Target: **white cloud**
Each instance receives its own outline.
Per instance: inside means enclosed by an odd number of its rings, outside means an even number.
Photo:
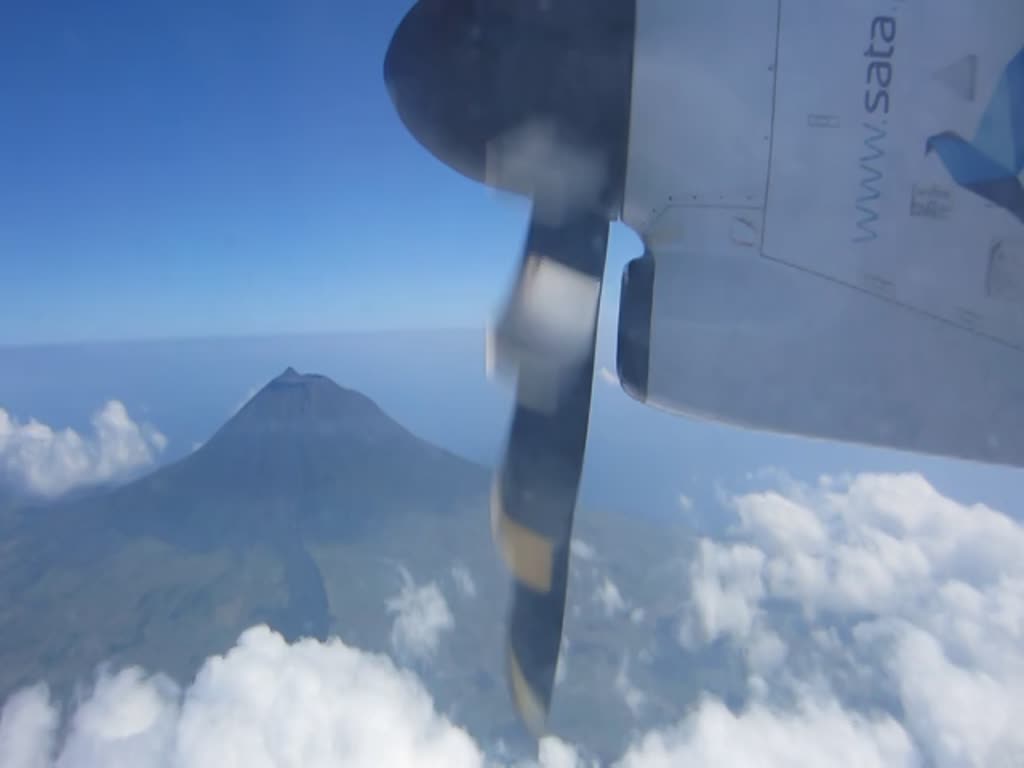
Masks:
[[[801,550],[805,551],[820,552],[827,540],[822,524],[817,515],[809,509],[775,492],[751,494],[737,498],[735,504],[745,530],[757,530],[764,534],[758,538],[762,545],[769,545],[773,552]]]
[[[895,653],[884,665],[898,681],[908,726],[914,733],[932,739],[927,746],[938,766],[973,765],[1024,765],[1024,739],[1019,732],[1020,715],[1024,710],[1024,691],[1019,675],[1015,681],[993,676],[985,671],[964,667],[948,658],[936,637],[918,628],[905,627],[895,635]]]
[[[966,506],[941,496],[919,475],[862,475],[850,480],[846,489],[805,489],[799,497],[785,500],[771,494],[749,495],[735,500],[741,516],[740,534],[765,555],[763,575],[769,594],[798,602],[810,616],[823,611],[909,616],[931,623],[955,611],[970,611],[971,597],[1015,602],[1024,596],[1012,587],[1018,579],[1024,579],[1024,564],[1018,554],[1024,550],[1024,529],[1010,518],[981,505]],[[1000,636],[1010,627],[1004,624]]]
[[[468,735],[436,712],[431,698],[414,674],[396,668],[389,658],[351,648],[336,638],[323,643],[308,638],[291,645],[264,626],[247,630],[227,655],[208,658],[191,685],[182,692],[167,679],[131,668],[100,679],[94,690],[78,704],[59,743],[56,734],[57,711],[44,686],[27,689],[8,700],[0,717],[0,763],[6,768],[220,768],[231,766],[297,768],[309,766],[483,768],[483,755]]]
[[[458,563],[452,566],[451,573],[457,588],[464,597],[471,598],[476,596],[477,592],[476,584],[472,577],[471,573],[466,566]]]
[[[685,512],[689,512],[693,510],[694,504],[693,500],[685,494],[680,493],[678,497],[678,502],[681,510]]]
[[[790,691],[814,678],[830,695],[863,709],[865,697],[900,719],[922,761],[939,767],[1024,764],[1024,733],[1015,725],[1024,703],[1024,526],[984,505],[965,505],[943,496],[919,475],[862,475],[844,478],[825,477],[812,487],[791,483],[780,492],[746,494],[731,500],[740,520],[729,542],[702,541],[691,571],[693,584],[679,638],[690,648],[726,635],[741,648],[753,681],[765,690]],[[744,714],[737,720],[721,720],[729,729],[750,719]],[[771,711],[777,717],[794,717],[794,712]]]
[[[626,610],[627,606],[618,588],[615,584],[609,577],[605,576],[602,582],[596,587],[592,598],[601,605],[607,617],[611,617],[618,613]]]
[[[334,638],[324,643],[306,638],[291,645],[263,625],[244,632],[231,652],[208,659],[185,691],[161,675],[149,676],[136,667],[101,675],[95,687],[81,699],[60,730],[57,709],[43,685],[25,689],[8,700],[0,714],[0,764],[7,768],[220,768],[224,766],[274,766],[278,768],[325,765],[460,768],[484,768],[483,753],[467,733],[438,714],[428,693],[414,674],[397,668],[386,656],[359,651]],[[887,717],[865,718],[844,712],[833,701],[804,698],[792,713],[780,716],[757,703],[736,716],[712,698],[677,726],[649,733],[629,749],[618,765],[627,768],[653,768],[683,764],[791,766],[894,766],[914,764],[913,747],[900,726]],[[542,768],[585,768],[578,748],[549,736],[541,741],[538,765]],[[631,687],[625,662],[615,684],[633,710],[643,706],[644,696]]]
[[[701,539],[697,555],[690,567],[691,599],[691,610],[681,626],[680,641],[686,648],[693,648],[724,635],[730,635],[744,641],[752,631],[759,601],[764,592],[762,573],[765,556],[759,549],[745,544],[719,545],[707,539]]]
[[[50,761],[50,748],[58,723],[57,711],[50,705],[46,687],[42,684],[20,690],[11,696],[0,711],[0,766],[7,768],[46,768]]]
[[[597,556],[594,548],[586,542],[577,538],[573,538],[570,542],[570,552],[573,557],[583,561],[593,561]]]
[[[439,648],[441,635],[454,627],[454,619],[442,592],[434,581],[421,586],[416,585],[409,573],[403,568],[401,572],[403,583],[400,593],[387,601],[387,611],[396,614],[391,633],[391,644],[400,658],[411,660],[427,660],[434,656]]]
[[[21,423],[0,407],[0,479],[5,478],[26,492],[48,497],[57,496],[76,487],[118,480],[152,464],[168,443],[166,437],[150,426],[134,422],[120,401],[111,400],[92,416],[92,434],[84,436],[71,429],[56,430],[34,419]]]
[[[577,747],[563,741],[552,735],[548,735],[540,739],[537,746],[537,760],[520,761],[512,764],[502,763],[489,763],[487,768],[500,768],[504,765],[510,765],[514,768],[597,768],[597,762],[586,762],[581,756]],[[499,756],[507,758],[507,752],[503,755],[499,750]]]
[[[602,381],[609,385],[617,387],[619,384],[619,379],[616,373],[606,366],[602,366],[599,370],[599,375]]]
[[[583,763],[576,748],[552,736],[548,736],[541,739],[538,746],[540,768],[583,768]]]
[[[615,680],[615,689],[622,697],[625,703],[634,717],[638,716],[646,703],[647,697],[632,681],[629,674],[629,658],[626,654],[622,659]]]
[[[179,703],[180,690],[172,680],[160,675],[147,677],[140,668],[128,668],[115,675],[100,677],[89,697],[80,703],[71,719],[69,732],[62,747],[58,764],[73,766],[103,766],[107,768],[134,768],[136,764],[156,765],[173,749],[175,732],[180,714]]]
[[[833,701],[802,700],[792,712],[781,714],[757,703],[736,715],[717,699],[706,698],[696,711],[673,728],[650,732],[632,746],[617,765],[621,768],[673,768],[680,765],[709,766],[758,766],[766,768],[823,768],[842,767],[857,768],[919,766],[919,760],[913,745],[900,725],[889,717],[869,719],[848,713]]]

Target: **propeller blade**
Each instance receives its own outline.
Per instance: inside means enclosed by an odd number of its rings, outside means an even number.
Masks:
[[[563,621],[571,529],[588,425],[598,309],[610,220],[621,213],[626,178],[636,16],[636,0],[418,0],[397,28],[384,60],[384,78],[398,115],[413,136],[438,159],[464,175],[496,188],[528,196],[535,202],[518,280],[488,341],[488,364],[517,373],[516,406],[503,465],[496,477],[492,495],[492,519],[495,541],[516,578],[507,641],[509,682],[519,711],[535,735],[543,731],[549,709]]]
[[[558,215],[557,221],[541,203],[535,203],[519,274],[497,324],[488,334],[488,366],[490,370],[518,373],[517,402],[537,410],[551,412],[568,389],[570,378],[591,352],[603,274],[609,226],[607,216],[584,209]]]
[[[532,220],[520,279],[496,333],[498,346],[518,362],[517,400],[503,463],[492,486],[492,528],[495,541],[515,580],[507,637],[507,673],[513,700],[526,726],[537,738],[544,733],[551,702],[564,617],[571,533],[585,450],[594,366],[598,308],[609,227],[608,219],[592,212],[575,212],[558,226]],[[549,268],[556,277],[536,273]],[[551,280],[559,290],[549,291]]]

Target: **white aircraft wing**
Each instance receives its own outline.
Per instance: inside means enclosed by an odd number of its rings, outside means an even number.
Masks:
[[[619,334],[619,375],[627,391],[654,406],[757,428],[1024,466],[1024,223],[1020,180],[1001,148],[1020,142],[1024,73],[1013,71],[1024,47],[1024,4],[1010,0],[971,3],[916,0],[752,3],[741,0],[639,0],[629,156],[623,219],[643,236],[648,253],[630,264],[624,277]]]

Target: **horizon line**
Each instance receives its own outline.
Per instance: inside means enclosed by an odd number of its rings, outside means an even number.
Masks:
[[[400,327],[390,328],[357,328],[311,331],[282,331],[276,332],[260,331],[237,333],[216,333],[208,335],[185,335],[147,336],[115,338],[95,338],[17,342],[0,341],[0,353],[11,351],[22,351],[27,349],[142,344],[194,342],[271,340],[301,337],[322,337],[411,334],[456,333],[476,332],[486,333],[486,325],[475,326]]]

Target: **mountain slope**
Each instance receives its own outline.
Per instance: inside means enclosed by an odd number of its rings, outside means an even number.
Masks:
[[[157,535],[182,546],[202,548],[223,542],[280,535],[281,528],[297,528],[305,536],[336,538],[395,514],[451,514],[486,492],[487,478],[485,470],[413,436],[364,395],[341,387],[321,375],[300,375],[290,368],[267,385],[193,455],[99,501],[99,506],[116,510],[116,523],[126,530]]]
[[[488,551],[486,504],[487,471],[415,437],[381,411],[370,399],[317,375],[300,375],[290,368],[263,388],[204,445],[181,461],[112,491],[37,510],[0,545],[0,695],[30,680],[45,678],[62,687],[89,676],[99,662],[138,663],[187,679],[199,659],[228,647],[245,627],[264,620],[290,638],[304,635],[325,636],[334,622],[319,566],[306,546],[310,542],[365,550],[368,540],[400,532],[408,519],[468,535],[473,550]]]

